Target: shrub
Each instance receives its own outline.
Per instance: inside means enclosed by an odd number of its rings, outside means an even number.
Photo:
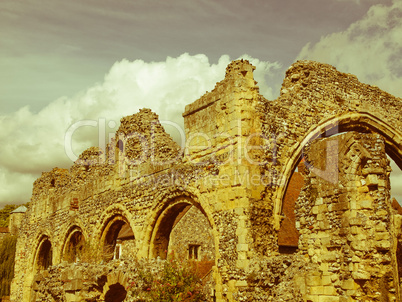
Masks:
[[[166,261],[162,271],[156,274],[146,269],[142,266],[139,266],[138,273],[139,280],[138,285],[134,280],[131,284],[128,289],[131,293],[131,296],[135,298],[137,302],[142,301],[158,301],[162,302],[185,301],[207,301],[207,296],[200,275],[197,270],[196,262],[192,261],[182,262],[172,258]]]
[[[82,241],[78,245],[68,248],[64,256],[64,259],[69,262],[73,262],[77,261],[85,263],[90,263],[97,264],[108,261],[113,258],[113,253],[114,251],[113,246],[107,245],[103,246],[94,242]]]

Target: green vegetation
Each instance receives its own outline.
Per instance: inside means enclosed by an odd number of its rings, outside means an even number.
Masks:
[[[206,301],[207,299],[203,283],[198,272],[196,263],[194,261],[180,262],[175,259],[171,259],[165,262],[164,267],[161,273],[156,274],[147,270],[142,267],[139,267],[139,281],[137,284],[134,280],[127,289],[136,302],[145,301],[158,301],[162,302],[185,301]]]
[[[18,207],[18,205],[5,205],[5,207],[4,208],[0,210],[0,227],[8,227],[9,221],[9,219],[10,213]]]
[[[12,235],[7,235],[0,243],[0,298],[3,296],[8,296],[10,293],[10,287],[12,279],[14,275],[14,263],[16,248],[17,237]]]
[[[113,246],[107,245],[103,246],[98,243],[90,242],[86,241],[82,238],[76,245],[70,245],[65,252],[63,260],[65,260],[70,263],[74,262],[78,262],[95,264],[99,264],[103,262],[107,262],[113,258],[113,253],[114,251]]]
[[[11,204],[13,205],[5,205],[0,211],[0,227],[8,227],[9,223],[9,219],[10,213],[21,205],[17,205]],[[27,204],[21,204],[23,205],[27,207],[28,207],[29,203],[25,203]]]

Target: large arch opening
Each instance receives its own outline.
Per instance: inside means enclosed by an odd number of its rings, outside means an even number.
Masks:
[[[53,255],[52,250],[52,245],[48,237],[44,236],[40,242],[39,245],[36,257],[35,264],[35,271],[45,270],[49,268],[52,264],[52,259]]]
[[[402,137],[400,133],[392,127],[370,114],[366,113],[350,113],[340,117],[333,117],[323,122],[312,131],[305,136],[301,143],[296,145],[292,155],[283,171],[281,182],[276,194],[277,194],[274,211],[276,226],[275,226],[278,231],[278,243],[279,251],[283,253],[296,252],[298,244],[298,232],[296,229],[296,224],[294,212],[294,205],[302,187],[297,183],[302,181],[299,175],[303,168],[300,164],[303,160],[303,151],[306,144],[322,137],[328,137],[351,131],[362,133],[378,133],[384,139],[387,156],[391,159],[392,170],[391,177],[391,194],[394,195],[396,190],[395,185],[395,169],[399,172],[402,167]]]
[[[383,141],[383,152],[384,162],[386,162],[385,154],[393,160],[394,170],[400,170],[402,163],[402,134],[392,127],[381,121],[369,114],[360,114],[354,113],[353,118],[347,117],[339,117],[333,118],[323,123],[305,136],[301,143],[297,144],[283,171],[280,188],[278,188],[275,209],[276,221],[279,225],[278,229],[280,232],[284,220],[281,221],[286,204],[286,197],[299,161],[303,156],[303,149],[309,143],[320,137],[328,137],[350,132],[378,134],[377,139]],[[367,190],[368,194],[384,184],[389,185],[389,168],[381,170],[381,175],[369,164],[372,160],[370,152],[365,160],[364,147],[362,147],[362,154],[357,156],[351,161],[351,166],[346,168],[347,173],[360,175],[358,181],[363,186],[360,190]],[[377,249],[381,251],[379,255],[389,254],[391,258],[396,260],[390,269],[390,276],[394,274],[394,280],[399,280],[401,265],[399,260],[401,253],[401,248],[399,243],[395,238],[391,238],[391,241],[384,243],[384,246],[378,245]],[[358,203],[359,212],[362,216],[364,211],[368,211],[372,208],[371,199],[367,198],[367,202]],[[385,208],[389,207],[389,203],[390,193],[393,195],[396,193],[387,191],[389,188],[385,188],[386,193],[383,200],[388,200]],[[354,203],[340,203],[337,207],[356,207]],[[339,149],[340,154],[347,153],[340,144]],[[390,251],[387,244],[396,245]],[[393,236],[394,230],[389,230],[389,235]],[[396,285],[397,296],[399,293],[399,285]],[[280,237],[278,233],[278,244],[280,247]],[[358,166],[353,165],[361,159]],[[390,186],[392,191],[392,173]],[[366,169],[366,165],[371,168]],[[362,193],[361,196],[367,196]]]
[[[279,252],[283,254],[288,254],[296,252],[298,247],[299,237],[299,232],[296,226],[296,221],[295,208],[297,200],[301,192],[302,187],[303,187],[306,174],[304,158],[302,158],[299,162],[296,169],[293,172],[291,176],[287,187],[285,193],[283,202],[281,215],[282,219],[279,230],[278,235],[278,240]]]
[[[306,134],[300,143],[295,144],[291,155],[283,169],[281,175],[278,188],[276,192],[274,211],[275,227],[278,231],[280,227],[280,219],[285,195],[291,178],[299,163],[303,156],[304,147],[310,142],[321,137],[328,137],[345,132],[355,131],[362,133],[379,133],[384,140],[386,152],[399,168],[402,169],[402,135],[397,130],[378,118],[367,112],[356,112],[352,113],[348,113],[342,116],[331,117],[323,121],[319,124],[313,130]]]
[[[149,254],[150,258],[155,258],[166,259],[168,254],[172,254],[181,259],[201,261],[208,263],[212,266],[215,260],[215,251],[214,238],[212,234],[212,228],[208,220],[206,215],[200,206],[194,202],[190,198],[180,197],[170,202],[160,213],[154,225],[152,234]]]
[[[70,229],[70,230],[65,241],[63,252],[63,260],[64,260],[71,263],[72,262],[77,262],[81,260],[82,255],[85,243],[85,241],[81,228],[77,227],[74,227]]]
[[[127,219],[123,215],[118,214],[110,218],[103,229],[101,241],[102,241],[103,253],[103,260],[109,261],[113,259],[130,258],[134,258],[135,243],[135,239],[133,231]]]

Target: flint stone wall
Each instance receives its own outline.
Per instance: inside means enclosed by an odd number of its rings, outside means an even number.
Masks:
[[[253,79],[253,67],[248,61],[238,60],[228,66],[225,78],[210,92],[188,106],[183,113],[187,143],[182,151],[164,131],[155,114],[147,109],[122,119],[120,128],[106,149],[91,148],[84,152],[69,170],[55,168],[35,181],[31,203],[24,220],[17,246],[15,277],[12,287],[12,301],[31,301],[33,287],[38,274],[51,270],[62,262],[65,244],[72,230],[80,229],[86,241],[101,245],[115,228],[126,222],[134,233],[135,247],[129,254],[136,259],[164,259],[174,223],[190,205],[202,213],[213,239],[213,292],[217,301],[396,301],[400,296],[396,238],[400,232],[400,216],[390,208],[388,154],[402,168],[402,101],[375,87],[360,83],[355,76],[339,72],[332,66],[310,61],[295,62],[287,72],[279,98],[270,102],[259,94],[257,83]],[[310,164],[303,188],[295,204],[294,225],[300,235],[297,248],[290,254],[281,254],[277,236],[286,212],[282,211],[289,182],[296,167],[304,156]],[[38,270],[38,262],[43,256],[45,243],[51,242],[51,266],[44,270]],[[333,173],[322,174],[323,168],[335,164],[340,168]],[[341,147],[336,155],[331,149],[335,140]],[[327,140],[321,137],[347,132]],[[48,281],[57,282],[53,273]],[[125,280],[119,280],[123,286],[128,286]],[[322,162],[321,158],[328,158],[329,162]],[[112,268],[108,276],[116,273]]]

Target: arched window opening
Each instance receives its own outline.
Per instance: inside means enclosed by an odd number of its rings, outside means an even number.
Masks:
[[[47,237],[42,240],[39,249],[37,256],[36,267],[37,270],[45,270],[52,265],[52,247],[51,243]]]
[[[107,261],[114,259],[126,258],[133,257],[133,253],[135,248],[135,241],[134,234],[132,229],[124,217],[120,216],[114,216],[109,222],[106,227],[104,232],[103,251],[103,258]]]
[[[278,235],[278,240],[279,252],[284,254],[293,253],[297,250],[299,237],[299,232],[296,227],[296,221],[295,208],[296,202],[300,194],[302,188],[304,184],[304,181],[306,174],[305,170],[304,157],[293,172],[287,187],[282,205],[282,217],[283,217]]]
[[[117,147],[121,153],[122,152],[124,151],[124,144],[122,140],[118,140],[117,145]]]
[[[109,285],[109,289],[106,293],[104,302],[121,302],[125,300],[127,293],[127,292],[124,286],[119,283],[117,283],[110,286]]]
[[[70,234],[66,242],[65,248],[64,251],[64,260],[65,260],[71,263],[72,262],[77,262],[81,260],[81,258],[84,246],[85,241],[81,231],[78,229],[74,229]]]

